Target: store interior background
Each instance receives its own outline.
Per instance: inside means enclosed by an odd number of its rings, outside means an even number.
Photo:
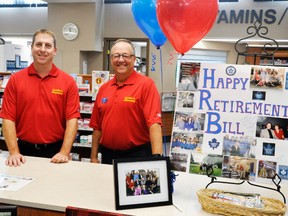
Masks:
[[[232,64],[236,64],[237,54],[234,47],[235,42],[239,39],[247,36],[246,28],[252,26],[255,20],[249,18],[247,23],[229,23],[222,21],[217,24],[218,17],[214,25],[207,35],[188,52],[183,56],[177,54],[174,49],[168,41],[161,47],[162,57],[161,60],[160,52],[149,40],[145,34],[139,28],[133,18],[131,10],[131,3],[110,3],[118,1],[112,1],[96,0],[44,0],[48,3],[48,7],[44,7],[0,8],[0,37],[4,39],[7,43],[20,44],[26,46],[31,60],[30,49],[33,33],[38,29],[43,28],[47,28],[51,30],[56,34],[58,51],[55,60],[55,64],[60,68],[69,73],[78,74],[83,74],[83,64],[87,63],[88,75],[94,70],[108,70],[109,64],[107,51],[110,42],[119,38],[127,38],[137,42],[137,53],[146,59],[145,73],[154,80],[159,92],[176,92],[176,74],[177,62],[194,60],[199,61],[208,61]],[[238,0],[238,2],[219,2],[219,13],[225,14],[229,17],[233,11],[237,13],[242,10],[246,13],[259,12],[263,13],[263,25],[267,27],[269,31],[267,36],[276,40],[279,44],[281,48],[288,48],[288,42],[287,38],[288,32],[288,13],[287,11],[288,1],[273,1],[261,2],[254,0]],[[62,31],[63,26],[69,22],[75,23],[79,29],[79,35],[74,41],[68,41],[63,38]],[[262,40],[248,41],[253,46],[262,46],[266,42]],[[245,57],[240,56],[237,64],[247,64]],[[271,14],[278,20],[272,23]],[[277,23],[282,17],[281,24]],[[277,11],[277,14],[273,14],[272,11]]]
[[[87,61],[88,73],[94,70],[103,70],[107,68],[107,56],[105,53],[104,41],[109,39],[128,38],[137,41],[143,42],[147,41],[149,44],[144,52],[148,58],[146,68],[146,72],[155,82],[160,92],[171,92],[176,91],[175,78],[175,74],[177,59],[185,60],[191,58],[190,53],[192,52],[197,60],[197,55],[202,56],[204,51],[204,56],[212,50],[210,61],[215,54],[215,61],[218,61],[216,57],[220,55],[224,55],[220,62],[224,59],[224,63],[235,64],[237,55],[233,44],[239,39],[247,36],[246,28],[254,24],[248,23],[238,24],[222,23],[215,23],[209,33],[187,53],[182,57],[177,55],[168,40],[161,48],[162,56],[162,66],[163,80],[161,80],[160,53],[139,28],[133,18],[131,10],[131,3],[118,3],[108,4],[101,0],[46,0],[48,7],[18,8],[0,8],[0,35],[5,41],[30,46],[33,33],[40,28],[47,28],[51,30],[56,34],[58,50],[55,62],[58,67],[69,73],[74,73],[79,74],[83,73],[83,62]],[[274,9],[278,11],[284,11],[287,6],[287,1],[274,3],[272,2],[253,2],[253,0],[239,0],[239,2],[229,3],[219,3],[219,12],[224,11],[228,14],[232,10],[256,10],[254,11]],[[281,46],[288,46],[287,38],[288,32],[288,12],[281,25],[268,25],[264,24],[269,30],[268,36],[278,41]],[[64,39],[61,33],[63,27],[66,22],[73,22],[78,26],[80,34],[74,41],[68,41]],[[151,71],[152,57],[154,54],[154,64],[155,71]],[[242,64],[246,63],[244,57],[240,57],[238,64]],[[261,41],[256,43],[261,46],[265,42]]]

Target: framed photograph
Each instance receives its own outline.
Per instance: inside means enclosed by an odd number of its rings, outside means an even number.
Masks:
[[[0,215],[7,216],[17,216],[17,206],[12,205],[8,205],[2,204],[0,206]]]
[[[172,205],[172,190],[170,178],[170,164],[169,157],[151,157],[147,158],[139,158],[119,159],[115,159],[113,164],[114,172],[115,196],[116,210],[137,208],[158,206],[167,205]]]

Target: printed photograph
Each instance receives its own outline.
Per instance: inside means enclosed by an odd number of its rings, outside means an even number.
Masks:
[[[259,159],[258,166],[258,177],[261,178],[265,178],[270,179],[274,177],[276,173],[277,162],[272,161],[260,160]]]
[[[253,91],[252,94],[252,100],[261,100],[265,101],[266,97],[266,92],[264,91]]]
[[[162,110],[163,112],[174,111],[175,107],[175,105],[177,94],[176,92],[164,92],[166,93],[162,93]]]
[[[275,143],[271,143],[263,142],[262,153],[262,155],[267,156],[275,156]]]
[[[263,88],[270,88],[282,90],[284,81],[285,70],[284,68],[274,67],[254,66],[256,67],[252,67],[251,72],[250,83],[250,87]]]
[[[192,92],[188,92],[178,91],[177,94],[176,104],[176,108],[177,110],[182,109],[188,108],[191,109],[194,107],[194,93]]]
[[[176,111],[174,115],[174,120],[173,131],[203,131],[204,127],[205,118],[205,114],[198,114],[191,112]]]
[[[198,88],[198,82],[200,70],[200,63],[188,62],[181,62],[179,70],[179,76],[178,91],[196,91]]]
[[[255,137],[243,136],[238,136],[226,134],[224,137],[223,142],[223,155],[232,156],[237,156],[251,158],[255,158],[256,156],[256,151],[257,139],[253,138]]]
[[[139,169],[140,170],[136,170],[126,171],[126,180],[125,178],[126,184],[126,190],[127,196],[139,196],[143,195],[160,193],[159,170],[160,169],[154,169],[149,170]]]
[[[283,179],[288,180],[288,166],[286,165],[279,165],[279,169],[278,174],[281,179]]]
[[[235,179],[249,180],[250,179],[250,175],[253,176],[255,176],[257,161],[256,163],[256,159],[247,158],[243,158],[235,156],[224,156],[223,158],[222,171],[222,177],[230,178]]]
[[[258,116],[257,118],[256,133],[256,137],[266,138],[271,139],[283,140],[288,139],[288,119],[278,118],[268,117],[262,116]]]
[[[188,156],[190,156],[186,153],[184,153],[172,152],[170,158],[170,164],[171,170],[177,171],[186,172],[187,168],[187,164]]]
[[[203,134],[201,133],[194,133],[196,132],[188,133],[187,132],[185,133],[173,132],[171,142],[171,152],[175,152],[196,151],[201,152],[202,150]]]
[[[221,176],[222,170],[222,164],[223,156],[221,155],[209,154],[205,154],[194,152],[192,152],[191,155],[190,164],[189,173],[205,175],[207,175],[207,169],[212,168],[213,170],[212,176]]]

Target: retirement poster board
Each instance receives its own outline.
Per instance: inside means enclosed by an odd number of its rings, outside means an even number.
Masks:
[[[172,169],[189,173],[206,175],[206,167],[213,166],[213,176],[269,183],[271,179],[276,173],[287,183],[288,177],[288,161],[287,157],[288,147],[288,68],[271,66],[233,65],[208,63],[181,62],[179,68],[177,76],[177,95],[176,99],[170,150]]]

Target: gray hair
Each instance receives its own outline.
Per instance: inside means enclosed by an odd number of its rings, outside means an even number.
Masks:
[[[133,52],[132,54],[135,55],[135,48],[133,44],[130,40],[126,39],[119,39],[117,40],[112,44],[111,51],[112,49],[117,43],[122,42],[128,43],[131,47]]]

